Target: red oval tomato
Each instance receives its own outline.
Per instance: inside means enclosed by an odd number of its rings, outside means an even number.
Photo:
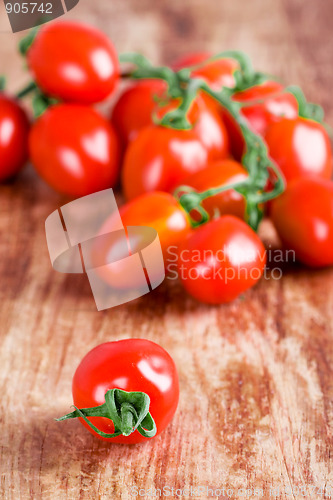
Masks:
[[[291,93],[287,92],[283,86],[277,82],[273,81],[268,81],[251,87],[241,92],[234,93],[232,99],[243,104],[241,109],[241,113],[247,120],[252,130],[260,135],[264,136],[271,124],[278,122],[284,117],[291,119],[298,117],[298,104],[296,99]],[[222,117],[229,133],[231,151],[236,159],[240,160],[244,152],[245,144],[240,127],[226,109],[220,108]]]
[[[270,155],[279,167],[287,182],[306,175],[315,175],[320,177],[329,179],[332,175],[332,155],[330,141],[328,136],[323,126],[312,120],[300,117],[292,120],[282,119],[278,122],[271,125],[268,130],[265,137],[268,147]]]
[[[270,214],[281,240],[286,248],[294,251],[297,259],[301,262],[312,267],[323,267],[333,264],[333,182],[317,177],[309,176],[291,181],[282,195],[272,201]]]
[[[9,178],[18,172],[24,165],[28,158],[28,145],[29,121],[25,112],[15,100],[9,97],[4,94],[0,93],[0,182]]]
[[[263,136],[271,124],[278,122],[282,118],[295,119],[298,115],[298,103],[294,95],[286,91],[282,85],[274,81],[267,81],[261,84],[251,87],[241,92],[236,93],[233,97],[234,100],[245,104],[241,111],[243,115],[249,122],[253,131]]]
[[[236,70],[239,69],[239,65],[237,61],[231,58],[222,58],[211,61],[207,61],[214,54],[207,52],[197,52],[195,53],[187,54],[172,64],[172,68],[177,71],[193,66],[199,65],[201,66],[191,71],[191,77],[194,78],[196,77],[201,78],[207,82],[213,90],[221,90],[222,87],[234,87],[236,83],[233,75]],[[203,64],[206,60],[206,64]]]
[[[76,22],[69,21],[48,23],[41,28],[27,53],[28,65],[38,85],[46,94],[67,101],[73,101],[87,104],[101,101],[110,95],[114,90],[119,77],[119,71],[117,55],[111,42],[102,32],[90,26]]]
[[[232,160],[222,160],[208,165],[205,169],[195,173],[186,178],[183,184],[192,187],[196,190],[201,192],[213,188],[222,187],[223,185],[240,182],[244,180],[248,177],[248,173],[240,163]],[[215,216],[217,212],[221,215],[231,214],[244,219],[246,204],[244,197],[236,191],[230,189],[205,199],[201,204],[211,216]]]
[[[141,129],[153,124],[152,117],[157,105],[156,98],[162,98],[166,91],[166,84],[163,80],[157,79],[141,80],[133,84],[122,93],[116,103],[113,109],[111,119],[121,139],[124,146],[136,138]]]
[[[217,304],[230,302],[259,281],[263,273],[266,261],[265,249],[257,234],[243,221],[231,215],[227,215],[211,221],[201,226],[188,236],[179,249],[178,270],[180,279],[187,292],[198,300],[206,303]]]
[[[111,124],[92,108],[76,104],[61,104],[49,108],[35,123],[31,131],[29,142],[31,160],[41,177],[52,187],[59,192],[72,196],[83,196],[101,190],[113,187],[117,182],[119,166],[119,146],[117,137]]]
[[[146,226],[154,228],[158,234],[162,250],[165,258],[169,247],[178,245],[185,237],[191,229],[190,221],[185,211],[171,194],[163,192],[156,191],[141,195],[120,207],[119,212],[124,226]],[[111,248],[115,243],[112,233],[115,229],[115,223],[118,218],[111,216],[105,222],[102,227],[100,233],[105,235],[100,241],[97,248],[95,245],[94,252],[99,252],[95,259],[96,262],[107,262],[107,256],[110,254]],[[107,270],[103,270],[103,277],[107,276]],[[111,238],[107,238],[107,233],[111,233]],[[131,248],[132,252],[135,252],[135,248]],[[140,241],[137,241],[137,245],[140,245]],[[112,283],[114,282],[112,275]]]
[[[137,391],[146,393],[150,399],[149,411],[155,422],[158,434],[164,430],[171,420],[177,408],[179,397],[179,386],[177,370],[174,362],[170,356],[162,347],[155,343],[144,339],[127,339],[114,342],[108,342],[100,345],[91,350],[82,360],[74,374],[72,386],[74,405],[79,408],[88,408],[101,405],[105,402],[105,394],[108,390],[116,388],[129,392]],[[141,435],[137,430],[128,436],[121,435],[113,438],[100,437],[81,417],[80,422],[94,435],[103,440],[119,443],[138,443],[151,439]],[[114,425],[110,419],[103,417],[89,417],[90,421],[100,430],[106,433],[114,433]]]
[[[122,172],[122,184],[125,196],[129,200],[149,191],[163,191],[170,192],[178,185],[191,173],[204,168],[208,161],[208,152],[193,130],[184,131],[158,126],[152,126],[143,129],[135,140],[129,146],[125,155]]]
[[[180,102],[179,99],[167,100],[165,81],[157,80],[144,80],[133,85],[128,89],[124,91],[115,105],[112,115],[112,122],[120,134],[122,141],[125,146],[131,141],[137,137],[140,130],[154,124],[153,118],[161,119],[168,112],[177,108]],[[188,118],[199,138],[209,152],[209,156],[212,160],[226,157],[229,152],[229,144],[228,135],[224,124],[217,111],[215,106],[213,106],[201,96],[197,96],[192,105],[188,114]],[[162,106],[156,102],[156,98],[160,98],[163,96],[167,103]]]

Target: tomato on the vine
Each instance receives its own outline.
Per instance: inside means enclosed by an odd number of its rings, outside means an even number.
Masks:
[[[270,126],[265,136],[265,138],[271,158],[275,161],[287,181],[308,175],[314,175],[328,179],[332,176],[332,154],[330,142],[328,135],[323,125],[313,120],[300,117],[291,120],[284,118]]]
[[[279,122],[283,117],[291,119],[298,117],[298,103],[294,95],[289,92],[278,82],[268,80],[260,84],[251,87],[243,91],[235,93],[232,97],[233,100],[242,104],[241,113],[247,120],[251,128],[254,132],[264,136],[271,124]],[[221,113],[229,134],[232,153],[236,159],[240,160],[244,152],[245,144],[240,127],[228,111],[222,108]]]
[[[27,62],[35,80],[40,88],[48,95],[64,100],[88,104],[102,101],[113,92],[118,81],[119,75],[119,68],[117,54],[111,42],[106,35],[97,29],[87,25],[71,21],[49,23],[41,27],[27,53]]]
[[[170,192],[184,180],[189,174],[205,168],[208,162],[227,157],[229,152],[227,132],[215,109],[206,104],[199,95],[193,103],[187,115],[194,128],[188,130],[179,130],[157,125],[152,125],[141,130],[134,141],[129,144],[125,154],[122,174],[123,186],[126,198],[131,199],[143,193],[156,190]],[[175,108],[174,102],[159,111],[161,116]]]
[[[103,405],[103,409],[99,413],[95,411],[94,415],[100,414],[105,416],[87,416],[88,420],[102,433],[96,432],[81,416],[79,421],[94,435],[100,439],[112,442],[129,444],[146,441],[150,438],[142,435],[138,429],[134,430],[138,415],[143,406],[138,392],[143,393],[149,397],[149,416],[141,422],[143,430],[146,429],[145,424],[155,422],[157,435],[161,433],[171,421],[178,406],[179,394],[179,384],[177,370],[174,362],[170,355],[159,345],[149,340],[135,338],[105,343],[94,348],[83,358],[74,375],[72,385],[72,389],[74,405],[80,409],[88,409]],[[115,424],[107,415],[111,415],[105,403],[105,394],[114,389],[120,390],[120,394],[115,394],[115,405],[114,412],[117,420]],[[106,437],[101,433],[111,434],[115,432],[120,435],[113,437]],[[80,415],[74,412],[66,418],[74,418]],[[121,391],[137,394],[124,395]],[[125,401],[121,400],[125,395]],[[58,420],[65,420],[64,417]]]
[[[172,64],[172,68],[177,71],[193,66],[199,66],[191,71],[191,78],[201,78],[209,84],[213,90],[219,91],[224,87],[234,87],[236,83],[234,76],[234,72],[239,68],[239,64],[235,59],[229,58],[219,58],[215,60],[209,61],[213,54],[209,52],[195,52],[183,56]]]
[[[0,92],[0,182],[5,180],[16,174],[24,165],[28,158],[28,137],[30,124],[27,116],[25,112],[20,106],[17,101]]]
[[[270,215],[280,238],[285,247],[294,251],[297,260],[311,267],[321,267],[333,265],[333,182],[319,177],[309,176],[291,181],[283,194],[272,201]]]
[[[184,180],[183,184],[192,187],[198,191],[205,191],[211,188],[221,187],[224,185],[240,182],[248,178],[248,174],[244,167],[239,163],[233,160],[226,159],[210,164],[205,169],[191,175]],[[215,216],[217,213],[221,215],[231,214],[244,219],[246,205],[245,198],[235,190],[229,189],[203,200],[202,205],[204,209],[208,212],[210,216]]]
[[[154,228],[158,234],[164,256],[170,246],[178,245],[185,237],[191,229],[190,221],[185,211],[173,196],[170,193],[154,191],[142,195],[126,203],[120,207],[119,212],[122,222],[125,227],[130,226],[146,226]],[[107,256],[110,251],[110,244],[114,244],[114,237],[109,240],[106,236],[101,242],[99,246],[99,252],[104,258],[99,257],[99,261],[107,262]],[[115,219],[112,215],[106,220],[101,229],[101,234],[113,233],[114,229]]]
[[[273,123],[279,122],[281,118],[295,119],[298,115],[298,103],[294,95],[286,90],[281,84],[275,81],[265,81],[264,83],[251,87],[243,91],[237,93],[233,96],[233,100],[245,104],[241,111],[243,115],[249,122],[253,131],[263,136],[266,132],[269,126]]]
[[[46,182],[57,191],[72,196],[83,196],[101,190],[114,187],[118,179],[120,150],[117,136],[111,124],[95,110],[87,106],[75,104],[59,104],[51,107],[37,120],[32,128],[29,139],[30,157],[37,171]]]
[[[175,99],[171,100],[167,98],[165,81],[160,80],[141,80],[124,91],[115,105],[112,115],[112,122],[118,130],[124,146],[137,138],[139,131],[154,124],[154,118],[161,120],[166,113],[176,109],[180,103],[180,99]],[[195,132],[208,151],[209,156],[212,160],[226,157],[229,151],[229,145],[228,134],[224,124],[217,111],[215,106],[201,96],[197,96],[193,102],[188,113],[188,118]],[[162,103],[157,103],[159,98]]]
[[[240,294],[256,284],[261,277],[265,268],[266,258],[265,248],[257,234],[242,220],[232,215],[225,215],[220,218],[213,220],[199,227],[185,239],[179,249],[178,264],[178,271],[181,282],[189,294],[200,301],[213,304],[227,303],[237,298]]]
[[[146,80],[140,80],[134,83],[121,94],[114,107],[112,113],[111,120],[117,131],[118,132],[124,146],[136,138],[141,129],[149,125],[153,124],[152,118],[157,106],[157,98],[162,99],[167,87],[165,82],[160,79],[148,79]]]

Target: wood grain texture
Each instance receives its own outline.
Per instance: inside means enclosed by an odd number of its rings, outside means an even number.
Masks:
[[[277,488],[275,498],[325,498],[317,492],[287,495],[284,488],[332,485],[333,373],[333,269],[311,272],[300,267],[285,267],[282,280],[268,279],[229,306],[213,307],[202,305],[187,297],[177,283],[169,281],[139,301],[98,313],[85,276],[60,275],[51,269],[45,241],[44,224],[47,215],[66,201],[50,190],[28,167],[14,182],[0,187],[0,365],[1,422],[0,453],[1,473],[0,496],[6,499],[130,499],[133,485],[141,488],[188,487],[232,488],[236,499],[238,488],[263,488],[262,498],[272,498],[270,487]],[[216,51],[233,48],[247,50],[259,69],[277,74],[287,82],[301,84],[310,98],[324,104],[329,122],[333,123],[331,96],[333,41],[331,29],[332,3],[327,0],[254,0],[250,2],[207,0],[142,0],[82,2],[68,17],[87,20],[105,30],[114,40],[119,51],[140,50],[155,61],[168,62],[186,51],[205,48]],[[181,392],[180,404],[173,422],[160,437],[139,446],[108,445],[95,439],[76,421],[57,423],[52,419],[67,412],[71,403],[71,379],[78,362],[89,349],[102,342],[128,337],[145,337],[161,344],[172,354],[179,369]],[[16,90],[25,80],[20,57],[14,53],[18,36],[10,35],[3,9],[0,14],[0,51],[1,71],[9,74],[9,86]],[[274,232],[268,223],[261,229],[268,243],[274,239]],[[212,498],[206,491],[200,498]],[[228,498],[222,491],[218,498]]]

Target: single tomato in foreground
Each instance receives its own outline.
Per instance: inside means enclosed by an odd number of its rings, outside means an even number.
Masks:
[[[95,436],[106,441],[131,444],[146,441],[162,432],[170,422],[177,408],[179,397],[179,384],[177,370],[174,362],[170,355],[159,345],[151,341],[143,339],[127,339],[102,344],[94,348],[83,358],[74,375],[72,385],[73,399],[76,411],[57,420],[80,417],[80,422]],[[86,416],[88,422],[81,417]]]
[[[182,284],[188,293],[201,302],[213,304],[229,303],[258,282],[264,271],[266,260],[266,253],[263,244],[258,236],[245,222],[234,216],[227,215],[211,221],[201,226],[188,236],[179,249],[178,264],[178,272]]]
[[[309,119],[299,117],[295,119],[288,119],[284,118],[270,126],[265,136],[270,155],[277,164],[288,184],[291,180],[310,175],[314,175],[328,180],[332,175],[332,154],[330,142],[328,135],[324,127],[319,123]]]
[[[236,161],[227,159],[212,163],[202,170],[193,174],[184,180],[184,185],[192,187],[197,191],[201,192],[213,188],[221,187],[224,185],[236,183],[246,180],[248,178],[248,174],[244,167]],[[225,215],[229,214],[244,219],[246,205],[245,198],[239,193],[233,189],[229,189],[220,193],[205,199],[202,203],[203,208],[208,212],[210,216],[215,216],[216,214]]]
[[[103,100],[113,92],[119,79],[119,67],[117,55],[113,45],[106,35],[97,29],[81,23],[70,21],[54,21],[41,27],[27,53],[27,60],[29,68],[39,87],[48,95],[64,100],[89,104],[98,102]]]
[[[272,201],[270,215],[280,238],[285,247],[294,251],[297,260],[311,267],[321,267],[333,265],[333,182],[313,176],[292,180],[283,194]]]
[[[27,116],[25,112],[15,100],[0,92],[0,182],[9,178],[16,174],[24,165],[28,159],[28,137],[30,124]]]
[[[100,190],[114,187],[118,179],[120,150],[119,141],[111,124],[95,110],[87,106],[75,104],[61,104],[50,107],[35,123],[31,130],[29,141],[30,157],[37,171],[46,182],[57,191],[72,196],[84,196]]]

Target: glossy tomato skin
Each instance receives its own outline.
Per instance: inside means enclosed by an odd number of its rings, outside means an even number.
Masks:
[[[273,81],[268,81],[251,87],[243,91],[235,93],[231,99],[244,104],[240,112],[247,120],[251,129],[260,135],[264,136],[270,126],[285,117],[292,120],[298,116],[298,104],[296,99],[291,93],[287,92],[283,86],[277,82]],[[221,114],[229,133],[231,151],[236,159],[240,160],[245,150],[245,144],[240,127],[227,110],[221,108]]]
[[[322,125],[312,120],[300,117],[292,120],[282,119],[278,122],[271,125],[266,134],[265,138],[269,151],[270,156],[274,159],[287,182],[308,175],[315,175],[322,178],[329,179],[332,175],[332,155],[330,141],[326,131]]]
[[[249,122],[253,131],[263,136],[271,124],[280,121],[281,118],[295,119],[298,115],[298,103],[294,95],[286,91],[282,85],[274,81],[267,81],[261,84],[251,87],[244,91],[236,93],[233,97],[234,100],[246,104],[242,109],[242,114]]]
[[[195,173],[185,179],[184,184],[193,188],[198,191],[205,191],[211,188],[221,187],[226,184],[241,182],[247,178],[248,174],[244,167],[239,163],[233,160],[227,159],[212,163],[203,170]],[[229,189],[211,197],[207,198],[202,202],[202,206],[206,209],[210,216],[215,216],[217,211],[221,215],[234,215],[244,220],[246,204],[244,197],[236,191]]]
[[[112,122],[118,132],[124,146],[136,138],[140,130],[145,127],[153,124],[152,117],[157,105],[156,98],[162,98],[166,91],[166,84],[163,80],[157,79],[148,79],[139,81],[133,84],[122,93],[116,103],[113,109],[111,119]]]
[[[28,118],[25,112],[15,100],[0,92],[0,183],[14,175],[24,166],[28,158],[28,137],[30,125]]]
[[[270,215],[282,242],[286,248],[294,251],[297,260],[311,267],[321,267],[333,265],[333,181],[309,176],[291,181],[282,195],[272,201]]]
[[[256,233],[243,221],[231,215],[227,215],[211,221],[201,226],[188,236],[179,249],[178,269],[181,282],[188,293],[201,302],[213,304],[227,303],[235,299],[242,293],[257,283],[263,273],[266,261],[265,248]]]
[[[83,358],[76,371],[73,378],[72,389],[74,404],[79,408],[86,408],[100,405],[105,402],[105,393],[110,389],[116,388],[130,392],[135,391],[145,392],[150,398],[150,405],[149,410],[156,424],[157,430],[157,435],[163,431],[171,420],[177,408],[179,397],[179,386],[177,370],[174,362],[170,356],[162,347],[155,343],[144,339],[127,339],[114,342],[108,342],[100,345],[93,349]],[[152,438],[143,437],[137,430],[128,436],[120,436],[113,438],[102,438],[80,418],[81,423],[94,435],[100,439],[112,442],[129,444],[143,442]],[[113,433],[114,427],[111,420],[103,417],[89,417],[90,421],[100,430],[106,433]]]
[[[94,192],[112,187],[116,184],[118,176],[120,149],[118,139],[112,125],[96,111],[87,106],[75,104],[61,104],[49,108],[35,123],[31,131],[29,141],[30,157],[37,171],[46,182],[57,191],[73,197],[83,196]]]
[[[177,71],[181,69],[199,65],[201,66],[192,70],[191,77],[195,78],[196,77],[201,78],[207,82],[211,87],[212,89],[217,91],[222,89],[222,87],[234,87],[236,83],[234,76],[234,72],[240,67],[236,60],[229,58],[224,58],[202,64],[214,55],[209,52],[196,52],[194,53],[187,54],[172,64],[172,68]]]
[[[146,193],[126,203],[120,207],[119,212],[124,227],[133,226],[146,226],[154,228],[157,231],[163,254],[166,259],[168,247],[178,246],[180,242],[184,240],[187,234],[191,231],[191,227],[189,219],[186,213],[181,206],[171,194],[163,192],[154,192]],[[111,215],[105,222],[101,228],[100,233],[105,235],[110,234],[113,236],[109,239],[105,236],[93,249],[95,253],[94,262],[106,262],[111,250],[111,245],[115,245],[114,233],[118,219]],[[107,277],[107,270],[103,270],[103,278]],[[136,251],[130,244],[132,253]],[[113,276],[110,276],[110,281],[114,282]],[[136,241],[140,246],[140,240]]]
[[[151,126],[142,130],[137,137],[129,146],[125,154],[122,172],[122,185],[126,199],[130,200],[146,192],[159,191],[171,192],[191,173],[205,168],[209,159],[207,150],[193,130],[176,130],[160,126]]]
[[[102,32],[90,26],[76,22],[68,21],[47,23],[41,28],[27,53],[28,65],[37,83],[46,94],[67,101],[89,104],[101,101],[110,95],[115,88],[119,78],[119,66],[116,52],[111,42]]]
[[[135,139],[140,131],[149,126],[154,125],[154,117],[159,120],[168,112],[175,109],[179,106],[180,101],[176,99],[170,100],[165,105],[161,105],[155,100],[164,96],[164,100],[167,100],[165,82],[158,80],[141,80],[124,91],[115,105],[111,119],[121,137],[123,145],[125,146]],[[193,129],[207,150],[209,155],[212,160],[226,157],[229,153],[229,142],[227,130],[215,106],[201,96],[197,96],[192,105],[189,111],[188,116],[189,122],[193,125]]]

